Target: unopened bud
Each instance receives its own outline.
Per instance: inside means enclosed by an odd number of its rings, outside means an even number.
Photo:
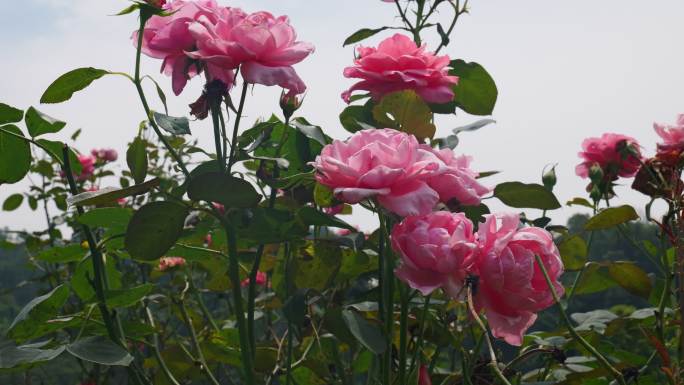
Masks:
[[[595,164],[590,167],[589,171],[589,175],[590,179],[594,185],[598,185],[602,182],[604,177],[604,173],[602,169],[598,164]]]
[[[555,164],[551,169],[542,174],[542,180],[543,184],[547,190],[552,191],[557,182],[557,179],[555,171]]]
[[[280,101],[280,106],[283,112],[285,119],[288,120],[301,106],[303,98],[299,99],[298,95],[287,93],[283,90],[281,94]]]

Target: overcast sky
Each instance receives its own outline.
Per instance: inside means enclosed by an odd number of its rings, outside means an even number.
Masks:
[[[680,0],[638,1],[634,0],[568,1],[530,0],[472,0],[471,13],[460,20],[447,50],[443,51],[452,57],[481,63],[492,74],[500,90],[494,116],[498,123],[473,133],[463,134],[457,152],[475,156],[473,166],[477,171],[500,170],[502,174],[483,180],[492,185],[505,181],[539,182],[544,165],[558,163],[557,195],[562,202],[584,193],[586,182],[573,175],[581,139],[610,131],[637,137],[647,154],[654,153],[656,138],[651,126],[654,121],[673,122],[677,113],[683,112],[684,54],[682,47],[684,2]],[[77,148],[86,152],[95,147],[112,147],[124,155],[126,143],[136,134],[137,125],[144,117],[132,84],[119,77],[104,77],[65,104],[38,106],[41,93],[58,75],[75,68],[88,66],[133,73],[134,52],[129,37],[137,23],[135,16],[109,17],[129,4],[123,0],[23,0],[4,7],[0,15],[0,45],[4,51],[0,66],[0,101],[24,109],[31,105],[68,123],[67,129],[52,138],[64,140],[77,128],[83,129]],[[344,105],[339,94],[353,82],[342,77],[342,69],[353,60],[353,47],[340,47],[345,37],[360,28],[399,24],[393,5],[376,0],[246,0],[220,1],[224,5],[243,7],[247,11],[267,10],[275,14],[288,14],[301,39],[314,43],[317,52],[295,67],[309,88],[300,114],[321,127],[333,138],[347,137],[337,118]],[[171,115],[187,115],[187,105],[200,94],[202,83],[196,79],[179,98],[171,97],[170,80],[159,73],[159,61],[144,60],[143,71],[156,77],[168,93]],[[256,87],[246,103],[247,123],[278,111],[278,90]],[[0,226],[35,229],[44,228],[44,218],[25,207],[12,213],[0,212]],[[439,120],[438,135],[477,119],[463,114]],[[192,123],[193,134],[211,149],[211,131],[206,122]],[[618,187],[617,193],[628,202],[642,207],[646,199],[624,187]],[[8,195],[26,188],[26,184],[0,186],[0,203]],[[579,208],[564,208],[551,215],[560,222]],[[373,225],[367,215],[355,219],[364,229]],[[385,34],[370,39],[364,44],[376,44]],[[486,203],[495,208],[502,207],[492,200]],[[117,169],[124,168],[125,162],[118,162]]]

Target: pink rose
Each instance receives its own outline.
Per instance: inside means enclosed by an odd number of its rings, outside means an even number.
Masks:
[[[446,103],[451,101],[454,97],[452,86],[458,83],[458,77],[448,75],[448,65],[451,59],[447,56],[437,56],[430,52],[426,52],[426,46],[418,47],[409,37],[399,34],[395,35],[381,42],[377,48],[363,47],[358,47],[358,57],[352,67],[345,68],[344,77],[363,79],[341,94],[342,98],[348,103],[353,92],[357,90],[369,91],[373,99],[379,99],[384,95],[392,92],[404,90],[413,90],[427,102],[434,103]]]
[[[95,164],[96,160],[94,156],[82,154],[78,155],[78,160],[82,168],[81,173],[75,177],[80,181],[86,180],[93,176],[95,168]]]
[[[456,299],[461,293],[464,280],[467,274],[467,268],[473,261],[477,246],[476,236],[473,232],[473,223],[462,213],[452,213],[444,211],[440,211],[421,216],[415,216],[407,217],[393,228],[391,236],[392,248],[400,255],[402,263],[395,271],[396,276],[413,288],[419,290],[425,295],[440,287],[447,293]]]
[[[441,162],[429,146],[421,145],[414,136],[391,129],[369,129],[356,132],[348,141],[336,140],[331,144],[325,146],[313,164],[317,172],[316,178],[318,182],[331,188],[339,200],[348,203],[357,203],[366,199],[376,198],[383,207],[401,216],[420,215],[430,212],[439,199],[438,193],[425,182],[439,167]]]
[[[218,12],[219,8],[215,0],[199,0],[195,1],[183,0],[176,0],[161,7],[172,15],[166,16],[153,16],[147,22],[143,33],[142,52],[152,58],[163,59],[161,71],[172,77],[172,88],[176,96],[180,94],[190,78],[194,77],[206,69],[209,81],[217,79],[230,86],[234,77],[231,68],[223,68],[207,63],[198,63],[187,56],[185,52],[194,49],[196,42],[189,30],[189,26],[201,17],[205,23],[216,23],[218,19]],[[138,33],[134,32],[132,39],[137,47]]]
[[[468,206],[474,206],[479,205],[482,197],[490,192],[490,188],[484,186],[478,182],[477,178],[479,174],[469,168],[470,164],[471,158],[467,156],[455,156],[453,150],[449,149],[444,149],[440,150],[434,150],[435,154],[446,164],[446,169],[438,175],[429,179],[428,184],[440,195],[440,201],[446,203],[455,198],[460,204]]]
[[[684,114],[679,114],[677,117],[677,121],[675,125],[670,125],[655,123],[653,125],[654,129],[664,142],[658,144],[658,152],[666,152],[672,150],[684,150]]]
[[[214,22],[211,17],[201,17],[190,26],[190,31],[196,42],[196,49],[187,53],[190,57],[207,62],[224,69],[234,69],[239,66],[246,82],[272,86],[277,85],[288,90],[291,95],[303,93],[306,87],[292,66],[300,62],[314,51],[313,45],[296,40],[296,32],[290,24],[287,16],[275,17],[268,12],[244,13],[240,8],[225,8],[220,11],[218,21]]]
[[[599,137],[594,137],[585,139],[582,144],[583,151],[578,153],[579,157],[584,161],[576,166],[576,174],[581,177],[588,178],[590,174],[590,169],[594,166],[599,166],[608,180],[614,180],[620,177],[633,177],[639,169],[641,156],[639,150],[640,146],[635,139],[625,135],[610,133],[606,133]],[[629,146],[636,155],[631,153],[627,146]]]
[[[184,258],[180,257],[162,257],[160,259],[158,267],[160,271],[164,271],[171,268],[178,266],[182,266],[186,264],[186,260]]]
[[[256,285],[259,286],[265,286],[267,282],[267,274],[261,271],[257,271],[256,278]],[[251,279],[247,278],[242,281],[241,282],[241,287],[245,287],[249,286],[250,280]]]
[[[478,232],[479,249],[473,270],[479,277],[476,294],[474,298],[476,311],[484,310],[489,324],[495,337],[504,339],[507,343],[517,346],[521,345],[524,333],[533,324],[537,317],[536,313],[552,305],[554,300],[542,272],[536,264],[535,255],[540,257],[552,281],[559,296],[563,296],[564,288],[558,280],[564,269],[558,251],[549,232],[539,228],[531,227],[519,229],[519,217],[515,214],[485,215],[486,223],[480,224]]]
[[[91,151],[91,155],[97,159],[105,162],[109,162],[116,161],[118,158],[118,154],[116,150],[112,149],[94,149],[92,150]]]

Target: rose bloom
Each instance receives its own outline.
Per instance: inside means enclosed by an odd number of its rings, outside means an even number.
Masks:
[[[479,247],[473,271],[480,277],[474,300],[477,312],[484,310],[489,324],[495,337],[504,339],[507,343],[517,346],[521,345],[524,333],[535,321],[537,317],[536,313],[545,309],[554,303],[553,296],[535,259],[535,254],[540,257],[559,296],[563,296],[564,288],[558,280],[564,269],[558,251],[549,232],[536,227],[518,228],[520,222],[517,214],[485,215],[485,223],[479,225],[478,236]]]
[[[259,286],[265,286],[267,282],[268,277],[267,277],[266,273],[265,273],[261,271],[257,271],[256,278],[256,285]],[[250,278],[247,278],[242,281],[241,282],[241,287],[245,287],[249,286],[250,282]]]
[[[95,164],[96,160],[94,156],[82,154],[78,155],[78,160],[82,168],[81,173],[76,177],[80,181],[86,180],[93,176],[95,168]]]
[[[195,1],[183,0],[177,0],[162,5],[162,9],[169,13],[169,16],[152,16],[147,22],[143,31],[142,52],[148,56],[163,60],[161,70],[167,75],[172,77],[172,90],[177,96],[181,93],[188,80],[206,69],[208,81],[219,79],[229,87],[234,77],[231,68],[223,68],[207,63],[200,63],[191,59],[185,52],[194,49],[196,42],[189,30],[189,26],[201,17],[205,23],[216,23],[218,19],[218,12],[219,8],[215,0],[199,0]],[[138,32],[134,32],[132,38],[136,47],[138,43]]]
[[[306,87],[292,66],[300,62],[314,51],[313,44],[297,41],[296,31],[290,24],[287,16],[275,17],[268,12],[244,13],[240,8],[225,8],[220,11],[218,22],[214,23],[211,17],[201,17],[189,27],[196,42],[196,48],[187,54],[191,57],[225,69],[233,69],[239,67],[246,82],[271,86],[277,85],[288,90],[290,95],[303,93]]]
[[[336,140],[331,144],[325,146],[313,164],[317,172],[316,178],[318,182],[331,188],[338,199],[347,203],[357,203],[366,199],[375,198],[385,208],[401,216],[420,215],[430,212],[439,199],[439,194],[427,184],[426,179],[434,174],[440,167],[441,162],[429,146],[421,145],[414,136],[391,129],[367,129],[356,132],[348,141]]]
[[[678,114],[675,125],[671,125],[655,123],[653,125],[655,132],[662,138],[662,142],[658,144],[658,152],[666,152],[674,150],[680,151],[684,150],[684,114]]]
[[[477,179],[479,174],[469,168],[472,158],[467,156],[455,156],[453,150],[447,148],[439,150],[433,150],[436,155],[444,162],[446,166],[442,172],[428,180],[428,184],[439,194],[440,201],[446,203],[455,198],[461,204],[467,206],[474,206],[479,205],[483,196],[489,193],[491,189],[479,183]]]
[[[576,166],[576,174],[583,178],[589,178],[591,166],[597,166],[601,168],[608,179],[613,180],[618,177],[633,177],[639,169],[641,156],[639,150],[640,146],[635,139],[625,135],[610,133],[606,133],[599,137],[593,137],[585,139],[582,144],[582,151],[577,154],[582,159],[582,163]],[[624,147],[629,145],[639,155],[628,154]]]
[[[171,268],[178,266],[182,266],[186,264],[186,260],[184,258],[180,257],[162,257],[160,259],[158,267],[160,271],[164,271]]]
[[[442,288],[446,293],[455,298],[462,294],[463,283],[467,274],[467,266],[472,264],[477,246],[476,237],[473,231],[473,223],[462,213],[453,213],[445,211],[440,211],[421,216],[415,216],[407,217],[393,228],[391,236],[392,248],[400,255],[402,263],[395,271],[395,275],[411,287],[421,291],[425,296],[438,288]]]
[[[449,75],[447,67],[451,60],[447,55],[439,56],[427,51],[425,46],[418,47],[409,37],[399,34],[395,35],[381,42],[377,48],[363,47],[358,47],[358,56],[353,66],[344,69],[344,77],[362,79],[342,94],[342,98],[348,103],[353,92],[359,90],[368,91],[374,99],[380,99],[383,95],[397,91],[406,90],[414,90],[424,101],[432,103],[446,103],[451,101],[454,97],[452,86],[458,83],[458,77]]]
[[[95,149],[91,150],[91,155],[98,159],[103,161],[106,162],[112,162],[117,160],[118,158],[118,154],[116,150],[112,149]]]

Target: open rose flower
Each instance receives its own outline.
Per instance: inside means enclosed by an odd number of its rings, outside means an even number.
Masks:
[[[313,164],[317,172],[316,178],[318,182],[331,188],[339,200],[349,203],[356,203],[371,198],[376,198],[383,207],[401,216],[428,214],[439,200],[439,194],[427,184],[426,179],[439,169],[441,162],[428,146],[421,145],[414,136],[391,129],[368,129],[357,132],[347,141],[336,140],[331,144],[325,146]]]
[[[620,177],[633,177],[639,169],[641,156],[638,143],[635,139],[625,135],[610,133],[606,133],[599,137],[593,137],[585,139],[582,144],[582,151],[577,154],[582,159],[582,163],[576,166],[576,174],[581,177],[589,178],[592,167],[599,167],[607,180],[614,180]]]
[[[541,270],[535,260],[535,254],[540,257],[559,296],[565,291],[558,279],[563,271],[563,266],[557,249],[550,234],[543,229],[532,227],[518,229],[519,219],[518,214],[485,215],[486,221],[479,226],[478,235],[479,249],[473,272],[480,277],[474,301],[477,312],[484,310],[489,324],[495,337],[504,339],[507,343],[517,346],[521,345],[524,333],[533,324],[537,317],[536,313],[547,308],[555,302]]]
[[[91,150],[91,155],[95,157],[97,159],[106,162],[112,162],[117,160],[118,158],[118,154],[116,150],[112,149],[95,149]]]
[[[292,66],[300,62],[314,51],[313,44],[297,41],[296,31],[290,24],[287,16],[275,17],[268,12],[244,13],[240,8],[223,8],[216,23],[211,17],[205,16],[198,18],[198,22],[191,25],[190,30],[196,42],[196,49],[186,53],[191,57],[209,63],[221,68],[232,69],[239,67],[246,82],[271,86],[277,85],[288,90],[290,95],[303,93],[306,87]]]
[[[434,103],[446,103],[451,101],[454,97],[452,86],[458,83],[458,77],[449,75],[447,67],[451,59],[447,56],[439,56],[427,51],[425,46],[418,47],[409,37],[399,34],[395,35],[381,42],[377,48],[363,47],[358,47],[358,57],[353,66],[345,68],[344,77],[362,79],[342,94],[342,98],[348,103],[353,92],[359,90],[368,91],[375,100],[386,94],[403,90],[413,90],[427,102]]]
[[[222,67],[207,63],[195,61],[186,55],[186,51],[193,50],[196,45],[195,39],[189,31],[189,26],[201,17],[205,24],[217,23],[219,15],[219,7],[215,0],[199,0],[195,1],[183,0],[177,0],[162,5],[162,9],[171,14],[167,16],[153,16],[147,21],[142,38],[142,52],[148,56],[163,60],[161,70],[166,74],[172,77],[172,90],[177,96],[181,93],[188,80],[206,69],[208,80],[220,80],[229,87],[232,83],[233,77],[232,67]],[[134,32],[132,39],[136,47],[138,43],[138,32]]]
[[[186,264],[186,260],[184,258],[180,257],[162,257],[160,259],[158,267],[160,271],[164,271],[171,268],[178,266],[182,266]]]
[[[76,177],[79,181],[83,181],[88,179],[92,177],[94,173],[95,169],[96,158],[90,155],[80,154],[78,156],[78,160],[82,168],[81,172]]]
[[[680,152],[684,150],[684,114],[678,114],[676,123],[673,125],[654,123],[653,125],[655,132],[662,138],[662,142],[658,144],[658,152],[666,152],[674,150],[678,150]]]
[[[443,149],[441,150],[433,150],[446,167],[442,172],[428,180],[428,184],[439,194],[440,201],[446,203],[454,199],[458,201],[459,204],[467,206],[474,206],[479,205],[482,197],[492,190],[478,182],[477,178],[479,174],[469,168],[472,157],[464,156],[456,156],[452,149]]]
[[[477,245],[472,222],[462,213],[454,213],[442,211],[430,213],[424,216],[415,216],[407,217],[393,228],[391,236],[392,248],[400,255],[402,263],[395,271],[396,276],[413,288],[421,291],[424,295],[428,295],[437,288],[441,288],[451,296],[457,297],[461,294],[464,280],[467,274],[467,268],[473,261]]]

